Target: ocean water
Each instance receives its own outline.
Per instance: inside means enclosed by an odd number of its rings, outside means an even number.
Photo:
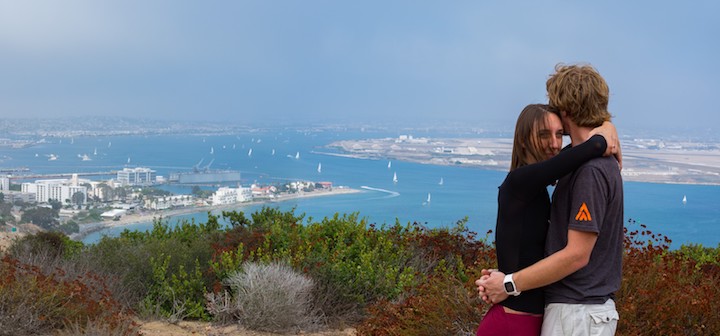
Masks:
[[[452,226],[459,220],[468,217],[468,227],[482,236],[495,226],[497,188],[505,176],[505,172],[458,166],[437,166],[397,161],[379,160],[364,160],[322,154],[335,151],[323,146],[335,140],[386,137],[396,137],[400,134],[352,132],[301,132],[287,129],[234,135],[179,135],[48,138],[47,143],[22,149],[0,149],[0,168],[27,167],[34,173],[59,173],[109,171],[128,166],[140,166],[155,169],[158,175],[168,177],[171,172],[191,171],[192,166],[241,170],[243,186],[255,182],[266,184],[294,180],[331,181],[334,185],[360,189],[361,193],[299,199],[267,204],[285,210],[292,209],[316,220],[338,213],[357,213],[372,223],[417,222],[430,227]],[[625,182],[625,217],[647,225],[652,232],[664,234],[673,240],[672,247],[677,248],[680,244],[695,243],[716,247],[720,242],[720,186],[683,185]],[[95,243],[103,235],[116,235],[124,229],[147,230],[153,223],[139,223],[120,228],[112,228],[86,236],[83,242]],[[205,212],[169,218],[171,224],[184,219],[202,222],[208,218]],[[164,186],[175,193],[190,193],[190,186]],[[240,206],[236,210],[250,213],[259,209],[262,205]],[[417,136],[448,136],[444,134],[413,134]],[[92,160],[83,162],[81,155],[86,155]],[[52,153],[58,160],[47,160]],[[394,173],[398,178],[398,183],[393,182]],[[687,197],[687,204],[682,203],[683,196]],[[426,201],[431,194],[431,203]],[[323,166],[319,173],[318,164]]]

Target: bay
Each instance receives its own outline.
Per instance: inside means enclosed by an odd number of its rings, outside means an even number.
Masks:
[[[380,160],[366,160],[322,154],[334,152],[324,146],[335,140],[400,136],[397,132],[322,131],[283,129],[229,135],[173,135],[49,138],[45,144],[19,149],[0,148],[0,167],[29,167],[33,173],[62,173],[118,170],[126,166],[150,167],[166,178],[172,172],[190,171],[193,166],[212,169],[231,169],[241,171],[243,185],[254,183],[266,184],[301,180],[333,182],[335,186],[345,186],[363,191],[355,194],[294,199],[267,205],[286,210],[292,209],[316,220],[338,213],[358,213],[372,224],[416,222],[429,227],[448,227],[467,216],[468,228],[483,237],[490,230],[494,230],[497,207],[497,189],[506,172],[459,166],[439,166],[397,161]],[[720,244],[720,186],[665,184],[625,182],[625,217],[647,225],[649,230],[670,237],[673,249],[689,242],[714,247]],[[83,237],[83,243],[95,243],[103,235],[116,235],[124,229],[148,230],[153,223],[139,223],[117,228],[111,228]],[[171,225],[180,220],[207,221],[207,212],[172,217],[168,221]],[[190,193],[189,186],[163,186],[176,193]],[[252,213],[263,205],[238,206],[236,210]],[[454,135],[426,132],[415,136],[438,137]],[[82,155],[86,155],[92,160],[82,161]],[[397,183],[392,182],[395,174],[399,177]],[[687,204],[682,202],[683,195],[687,197]],[[58,160],[48,160],[51,154]],[[319,163],[323,168],[318,172]]]

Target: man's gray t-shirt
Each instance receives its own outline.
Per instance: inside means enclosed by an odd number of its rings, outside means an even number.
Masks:
[[[560,179],[553,193],[550,224],[546,244],[546,254],[550,255],[564,248],[567,244],[569,229],[588,232],[593,232],[598,234],[588,265],[563,279],[546,287],[546,303],[568,303],[601,304],[614,297],[614,293],[619,289],[622,275],[622,259],[624,238],[623,225],[623,185],[617,161],[612,157],[604,157],[591,160],[572,173]]]

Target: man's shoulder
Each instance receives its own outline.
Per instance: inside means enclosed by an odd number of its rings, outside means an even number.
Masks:
[[[579,180],[594,179],[599,176],[606,180],[613,180],[622,179],[618,163],[614,157],[609,156],[607,157],[601,157],[592,159],[586,162],[577,169],[573,175],[575,181]]]
[[[579,169],[586,168],[596,168],[605,170],[610,168],[611,170],[616,169],[619,171],[619,167],[618,162],[613,156],[602,156],[604,157],[599,157],[591,159],[586,162],[582,165],[581,165]]]

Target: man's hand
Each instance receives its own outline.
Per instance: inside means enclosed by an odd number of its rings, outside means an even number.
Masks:
[[[504,281],[505,274],[499,271],[491,272],[484,270],[481,273],[483,274],[480,279],[476,280],[475,284],[478,286],[478,291],[481,298],[487,303],[498,303],[508,298],[508,295],[505,291],[503,283]]]

